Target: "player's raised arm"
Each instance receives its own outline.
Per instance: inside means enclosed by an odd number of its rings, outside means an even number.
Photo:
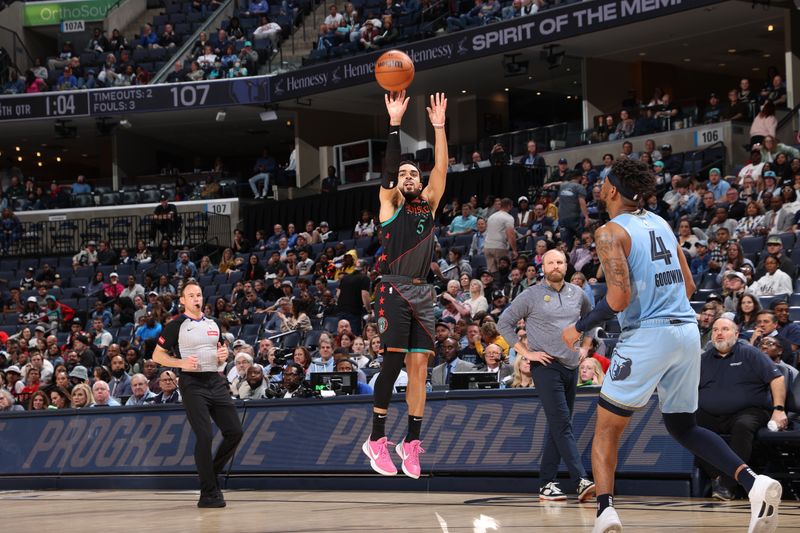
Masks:
[[[444,93],[438,93],[430,96],[430,107],[426,108],[430,120],[435,132],[434,167],[430,175],[428,184],[423,192],[423,197],[430,205],[433,212],[435,212],[444,193],[446,181],[448,160],[448,149],[445,128],[447,99]]]
[[[406,92],[404,90],[385,95],[385,103],[390,120],[383,174],[379,196],[380,200],[380,209],[379,220],[383,222],[391,218],[400,202],[401,196],[397,188],[401,153],[400,134],[400,125],[410,99],[406,97]]]

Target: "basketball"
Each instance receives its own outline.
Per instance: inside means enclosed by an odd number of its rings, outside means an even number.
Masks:
[[[410,57],[404,52],[397,50],[391,50],[382,54],[375,63],[375,74],[377,82],[381,87],[389,91],[400,91],[405,89],[410,85],[413,80],[415,72],[414,64]]]

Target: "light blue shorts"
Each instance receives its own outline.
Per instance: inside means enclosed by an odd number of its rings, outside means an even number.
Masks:
[[[691,413],[697,411],[701,356],[700,334],[697,325],[693,323],[670,325],[668,320],[647,320],[637,329],[623,333],[613,352],[611,363],[601,388],[601,396],[611,404],[626,410],[635,410],[645,406],[657,389],[661,411],[665,413]]]

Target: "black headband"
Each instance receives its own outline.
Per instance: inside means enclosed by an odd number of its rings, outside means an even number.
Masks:
[[[612,171],[607,174],[607,179],[609,179],[611,183],[620,193],[624,197],[632,201],[639,201],[639,194],[626,187],[622,184],[620,180]]]

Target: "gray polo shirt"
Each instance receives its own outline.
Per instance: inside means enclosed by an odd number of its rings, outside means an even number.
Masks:
[[[542,351],[554,357],[567,368],[577,368],[579,364],[579,352],[568,349],[561,338],[562,330],[590,312],[592,308],[587,296],[581,288],[570,283],[564,283],[560,291],[556,291],[546,281],[540,284],[531,286],[515,298],[512,303],[501,315],[497,329],[511,348],[519,341],[514,328],[520,319],[525,319],[528,348],[533,351]]]

